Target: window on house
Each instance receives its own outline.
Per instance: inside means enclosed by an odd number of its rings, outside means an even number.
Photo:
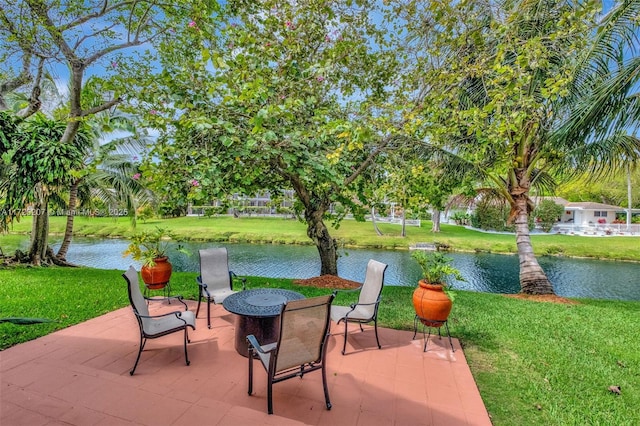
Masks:
[[[607,217],[607,211],[594,211],[594,217]]]

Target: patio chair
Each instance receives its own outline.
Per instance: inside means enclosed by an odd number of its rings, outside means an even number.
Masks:
[[[305,373],[321,369],[326,405],[327,409],[331,410],[331,405],[327,385],[325,356],[327,348],[326,344],[330,326],[329,313],[334,294],[327,296],[323,296],[299,300],[289,301],[283,304],[280,316],[280,332],[277,342],[263,345],[252,335],[247,336],[249,352],[248,394],[252,395],[253,385],[253,363],[254,357],[260,361],[267,373],[267,395],[268,413],[273,415],[272,392],[273,384],[298,376],[302,378]]]
[[[377,317],[379,304],[381,300],[381,294],[384,282],[384,274],[388,265],[372,259],[368,263],[364,282],[359,288],[351,290],[340,290],[345,292],[352,291],[359,291],[359,297],[357,303],[347,306],[332,305],[331,310],[331,319],[337,323],[344,322],[345,326],[345,334],[342,354],[345,354],[346,349],[348,326],[349,322],[360,324],[360,330],[363,331],[362,324],[367,323],[374,322],[374,327],[376,340],[379,350],[381,347],[378,336],[377,323]]]
[[[226,297],[237,292],[233,290],[233,279],[241,278],[243,291],[246,286],[246,278],[237,276],[234,272],[229,270],[228,263],[228,253],[226,248],[199,249],[200,263],[200,276],[196,278],[199,288],[198,304],[196,311],[196,317],[198,316],[201,302],[203,297],[207,299],[207,320],[208,328],[211,328],[210,311],[210,303],[221,304]]]
[[[152,339],[160,337],[176,332],[184,331],[184,348],[186,365],[190,364],[187,351],[188,335],[188,326],[195,330],[195,317],[192,311],[188,311],[186,303],[182,300],[181,296],[176,296],[170,297],[178,300],[184,305],[185,311],[176,311],[154,316],[149,315],[148,303],[155,300],[160,301],[167,299],[144,298],[140,290],[137,271],[131,266],[126,272],[122,274],[128,285],[128,291],[129,299],[139,326],[140,332],[140,342],[138,354],[133,368],[130,372],[130,376],[134,374],[142,352],[145,346],[147,339]]]

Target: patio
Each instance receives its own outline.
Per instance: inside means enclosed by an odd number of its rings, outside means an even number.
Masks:
[[[332,324],[332,336],[329,340],[327,370],[332,409],[325,409],[320,372],[316,372],[274,385],[274,416],[266,413],[266,373],[257,363],[254,378],[254,395],[247,395],[247,360],[235,352],[233,317],[220,306],[212,305],[212,329],[207,329],[205,315],[197,319],[197,329],[190,333],[189,357],[191,365],[185,366],[181,333],[148,341],[134,376],[128,375],[137,354],[139,333],[131,307],[126,307],[80,324],[0,352],[0,424],[5,425],[241,425],[491,425],[490,420],[458,342],[454,338],[455,353],[451,352],[448,340],[432,337],[426,353],[422,351],[423,342],[421,334],[413,341],[413,332],[379,328],[382,350],[377,349],[372,327],[366,327],[363,333],[354,325],[347,344],[347,355],[341,355],[343,328]],[[195,311],[195,302],[188,302],[190,310]],[[165,311],[168,307],[164,304],[157,311]]]

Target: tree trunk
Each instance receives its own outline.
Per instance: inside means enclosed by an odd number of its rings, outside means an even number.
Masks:
[[[32,264],[39,267],[43,262],[47,262],[48,234],[48,195],[46,189],[41,184],[37,184],[35,191],[36,200],[34,204],[32,232],[31,239],[31,246],[29,252],[29,258]]]
[[[69,199],[65,232],[63,240],[61,245],[56,255],[57,259],[66,260],[66,256],[72,239],[76,204],[77,203],[77,199],[79,180],[75,180],[71,185]]]
[[[406,237],[406,221],[405,208],[403,208],[401,218],[401,235],[402,237]]]
[[[322,219],[324,211],[320,210],[310,210],[306,207],[305,212],[305,216],[307,224],[307,234],[314,242],[317,248],[321,262],[321,268],[320,275],[338,275],[337,264],[337,241],[331,237],[327,228]]]
[[[383,234],[378,227],[377,224],[375,217],[375,207],[372,207],[371,210],[372,223],[375,231],[378,236],[382,236]]]
[[[632,208],[632,196],[631,173],[631,167],[629,164],[627,167],[627,198],[628,206],[627,210],[626,221],[627,231],[631,231]]]
[[[521,292],[525,294],[531,294],[535,295],[546,294],[555,294],[551,283],[536,259],[531,242],[528,224],[529,215],[526,194],[514,196],[516,213],[515,228],[516,240],[520,266],[520,278]]]
[[[440,210],[435,208],[433,208],[432,221],[432,227],[431,232],[440,232]]]

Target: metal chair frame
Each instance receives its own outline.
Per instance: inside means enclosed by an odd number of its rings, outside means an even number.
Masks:
[[[264,345],[260,344],[254,335],[247,335],[247,340],[249,352],[248,361],[249,365],[248,384],[248,394],[253,395],[253,358],[258,358],[267,373],[267,396],[268,414],[273,414],[272,389],[274,384],[295,377],[301,377],[312,371],[321,370],[325,400],[327,410],[332,409],[328,389],[326,371],[326,362],[327,342],[330,331],[330,308],[335,295],[331,295],[293,301],[283,304],[280,316],[280,334],[277,342]],[[287,318],[287,313],[317,307],[323,305],[327,305],[325,318],[322,332],[323,336],[318,353],[320,354],[319,359],[309,360],[301,365],[277,371],[278,356],[280,352],[282,340],[288,338],[283,331]],[[269,361],[264,360],[266,354]],[[259,357],[258,353],[264,355]]]
[[[350,305],[351,310],[350,310],[335,322],[338,324],[343,321],[345,327],[343,348],[341,352],[344,355],[346,351],[346,347],[348,332],[348,322],[358,323],[361,331],[364,331],[362,324],[366,324],[374,322],[374,332],[378,349],[381,349],[378,333],[378,311],[382,296],[382,290],[384,286],[384,274],[388,265],[378,262],[374,260],[370,260],[367,267],[367,272],[372,268],[377,266],[382,268],[381,274],[382,276],[382,280],[377,298],[373,303],[355,303]],[[357,318],[348,316],[360,306],[372,306],[373,304],[374,308],[372,316],[365,318]],[[367,277],[365,277],[365,283],[356,289],[348,290],[338,290],[334,291],[334,294],[350,292],[361,292],[364,286],[367,282]]]
[[[211,291],[209,291],[208,284],[203,281],[203,263],[203,255],[217,253],[221,256],[224,252],[226,266],[229,276],[229,290],[228,294],[233,294],[233,283],[235,279],[240,279],[242,283],[242,290],[245,290],[246,286],[246,277],[240,277],[228,268],[228,256],[226,248],[216,248],[212,249],[204,249],[199,251],[200,259],[200,264],[201,274],[196,279],[199,288],[198,303],[196,310],[196,317],[198,316],[202,299],[206,297],[207,303],[207,325],[209,329],[211,328],[210,307],[211,302],[216,303],[222,303],[225,297],[219,297]]]
[[[168,335],[180,331],[184,331],[184,349],[186,366],[191,365],[188,358],[187,345],[190,341],[188,335],[188,326],[195,330],[195,317],[192,312],[188,311],[188,308],[181,296],[172,296],[171,298],[176,299],[184,305],[185,311],[174,311],[159,315],[148,315],[147,304],[152,301],[161,301],[169,299],[157,299],[145,297],[140,291],[137,271],[131,266],[129,270],[122,274],[128,285],[128,291],[129,299],[139,327],[140,333],[140,338],[139,349],[134,366],[130,371],[130,375],[133,375],[136,369],[142,353],[148,339],[153,339]],[[161,328],[155,332],[148,331],[149,326],[145,327],[145,322],[150,324],[155,321],[159,321],[166,322],[167,328]],[[175,321],[170,321],[171,316],[175,318]]]

